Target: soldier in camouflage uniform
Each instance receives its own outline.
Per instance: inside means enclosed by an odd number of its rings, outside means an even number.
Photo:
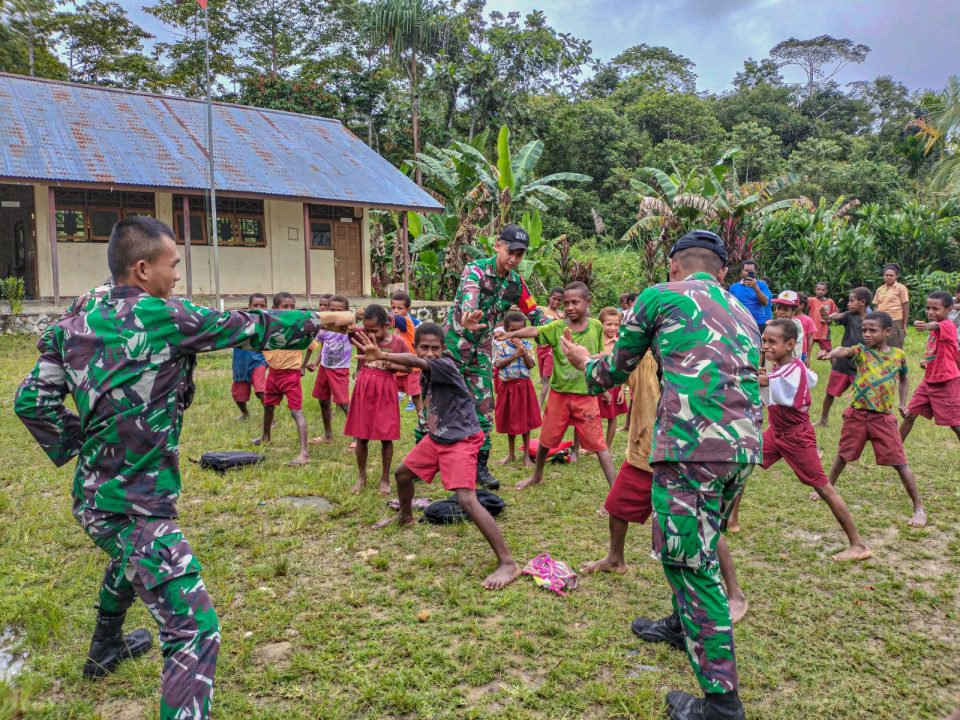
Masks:
[[[57,467],[78,457],[73,489],[75,517],[90,537],[110,558],[100,592],[97,623],[83,674],[96,678],[113,671],[120,661],[147,652],[153,639],[143,628],[124,637],[122,627],[126,611],[139,595],[158,623],[164,660],[160,714],[162,720],[206,718],[209,714],[220,637],[217,617],[200,575],[201,567],[178,526],[176,502],[180,493],[179,442],[183,414],[194,394],[192,375],[197,353],[239,346],[254,350],[306,347],[322,326],[315,313],[294,311],[279,313],[216,312],[170,296],[176,280],[179,257],[170,227],[151,218],[124,218],[114,229],[106,252],[116,286],[96,289],[75,303],[70,313],[45,332],[39,344],[41,357],[16,394],[15,411]],[[63,405],[66,394],[73,395],[77,415]]]
[[[644,640],[668,642],[685,650],[706,698],[675,691],[667,696],[668,715],[676,720],[731,720],[745,718],[739,698],[732,626],[727,599],[722,588],[716,549],[722,524],[755,464],[760,463],[762,413],[757,375],[760,342],[758,326],[747,311],[719,284],[726,272],[727,255],[722,240],[711,232],[695,231],[681,238],[671,251],[670,282],[649,288],[639,296],[609,357],[590,362],[587,350],[566,341],[564,349],[574,366],[585,368],[590,391],[595,395],[624,383],[647,351],[653,350],[662,371],[662,390],[651,453],[654,482],[651,501],[657,517],[653,527],[653,547],[673,591],[674,615],[657,622],[639,618],[633,622],[633,631]]]
[[[550,321],[539,308],[520,274],[516,271],[529,245],[529,237],[521,226],[510,224],[503,228],[496,241],[496,256],[467,264],[463,271],[457,292],[444,323],[445,343],[476,402],[477,414],[485,438],[478,460],[477,481],[478,487],[498,488],[499,484],[491,475],[487,466],[491,445],[492,420],[494,409],[492,367],[492,342],[493,332],[513,306],[517,306],[535,326],[544,325]]]

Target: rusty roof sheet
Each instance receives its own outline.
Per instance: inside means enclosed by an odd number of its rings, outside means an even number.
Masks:
[[[181,189],[202,191],[208,187],[208,159],[206,151],[206,105],[204,101],[53,81],[0,73],[0,178]],[[439,203],[337,121],[299,114],[214,102],[213,113],[216,184],[217,190],[384,207],[426,210],[441,210]]]

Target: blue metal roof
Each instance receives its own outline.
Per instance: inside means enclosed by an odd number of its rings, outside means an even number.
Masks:
[[[179,189],[203,191],[208,185],[208,161],[206,151],[206,105],[204,101],[53,81],[0,73],[0,178]],[[216,183],[217,190],[380,207],[435,210],[443,208],[437,201],[337,121],[293,113],[214,102],[213,112]]]

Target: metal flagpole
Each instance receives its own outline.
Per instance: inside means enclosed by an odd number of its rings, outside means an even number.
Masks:
[[[212,226],[213,260],[214,266],[214,279],[216,303],[218,309],[223,313],[224,307],[220,289],[220,275],[218,245],[218,229],[216,209],[215,174],[213,144],[213,120],[211,90],[211,81],[209,49],[209,21],[207,5],[205,1],[203,5],[205,29],[205,57],[207,96],[207,148],[209,161],[210,203]]]

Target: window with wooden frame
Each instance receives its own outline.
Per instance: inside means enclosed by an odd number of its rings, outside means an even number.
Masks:
[[[339,206],[316,204],[311,204],[307,207],[310,220],[310,247],[314,249],[333,249],[332,239],[333,235],[332,227],[334,222],[339,222],[345,219],[354,219],[362,216],[362,209],[344,206]]]
[[[115,224],[122,218],[138,215],[154,216],[154,194],[149,192],[138,192],[76,189],[72,188],[55,188],[54,197],[58,241],[69,242],[107,242]]]
[[[230,247],[266,247],[264,212],[263,200],[223,197],[217,197],[217,217],[218,245]],[[209,244],[212,233],[212,224],[207,212],[208,208],[208,199],[203,196],[189,196],[189,208],[191,235],[191,244]],[[176,240],[181,245],[184,241],[183,195],[174,195],[173,200]]]

